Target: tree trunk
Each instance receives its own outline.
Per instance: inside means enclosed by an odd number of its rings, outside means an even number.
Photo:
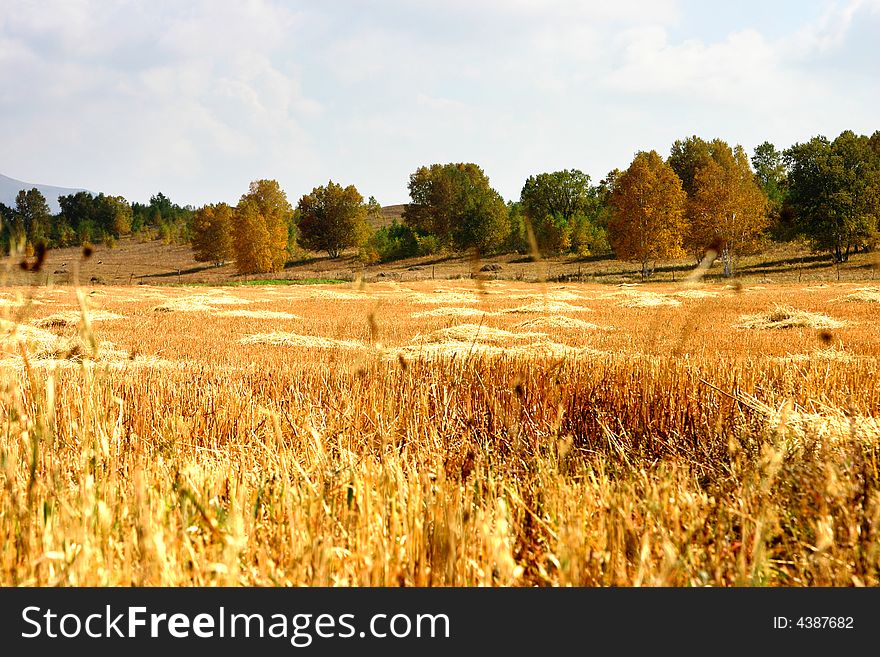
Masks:
[[[728,278],[732,276],[733,272],[733,265],[730,251],[728,248],[724,248],[722,251],[723,273],[724,277]]]

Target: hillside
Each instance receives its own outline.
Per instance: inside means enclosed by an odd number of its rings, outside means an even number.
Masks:
[[[403,212],[406,206],[405,204],[396,204],[382,207],[382,211],[377,220],[371,220],[371,227],[374,230],[390,225],[395,220],[400,224],[402,221]]]
[[[11,178],[4,175],[0,174],[0,202],[12,208],[15,204],[16,196],[21,189],[29,190],[35,187],[41,192],[46,199],[50,209],[53,214],[60,212],[60,207],[58,201],[58,197],[62,195],[66,195],[88,190],[73,188],[67,188],[49,185],[30,183]]]

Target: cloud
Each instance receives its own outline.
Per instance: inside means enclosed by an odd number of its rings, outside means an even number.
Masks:
[[[296,152],[298,167],[309,163],[310,138],[302,123],[321,115],[321,103],[304,95],[296,70],[277,57],[297,31],[297,15],[267,2],[158,3],[150,12],[136,4],[79,2],[41,3],[38,13],[32,3],[21,3],[4,20],[0,34],[0,63],[3,67],[0,106],[4,120],[3,137],[16,161],[0,163],[20,176],[49,177],[97,189],[128,190],[133,197],[149,184],[154,191],[171,189],[178,197],[205,200],[208,193],[234,199],[248,184],[247,173],[288,167],[291,154]],[[131,55],[132,42],[144,50],[139,58]],[[88,180],[69,180],[74,170]],[[194,185],[204,189],[200,195],[191,193]]]
[[[0,172],[17,177],[120,193],[139,201],[160,190],[179,202],[235,201],[253,178],[276,177],[292,198],[329,178],[354,185],[388,203],[405,201],[407,174],[424,163],[469,160],[480,163],[505,197],[516,198],[526,176],[552,168],[579,168],[598,178],[614,167],[625,166],[635,150],[653,148],[665,153],[674,139],[695,133],[752,146],[767,138],[782,147],[820,132],[832,134],[846,127],[871,132],[880,88],[874,62],[876,31],[880,26],[880,0],[863,0],[802,11],[800,3],[750,19],[757,4],[743,3],[720,27],[689,1],[483,0],[288,2],[264,0],[174,2],[7,0],[0,22]]]

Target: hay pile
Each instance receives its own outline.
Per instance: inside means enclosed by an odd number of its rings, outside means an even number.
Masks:
[[[29,357],[37,357],[54,353],[59,342],[59,337],[44,329],[0,319],[0,351],[4,352],[9,355],[20,356],[24,348]]]
[[[419,343],[385,351],[386,358],[391,359],[403,358],[412,360],[438,358],[448,358],[472,356],[483,356],[500,357],[508,353],[509,349],[488,344],[450,340],[450,341],[431,343]]]
[[[444,305],[467,304],[476,304],[480,300],[473,294],[442,290],[437,290],[432,293],[425,293],[415,292],[410,295],[410,299],[413,303],[420,304],[433,304]]]
[[[585,300],[583,296],[564,289],[551,291],[547,294],[547,298],[556,301],[578,301]]]
[[[79,325],[83,319],[83,314],[79,311],[70,310],[53,314],[35,321],[35,325],[40,328],[48,329],[74,327]],[[88,312],[88,318],[90,322],[125,319],[123,316],[113,312],[101,310],[92,310]]]
[[[425,336],[418,336],[414,341],[429,343],[446,343],[450,342],[470,344],[475,343],[503,346],[515,342],[547,337],[546,333],[516,333],[483,325],[467,324],[460,325],[437,330]]]
[[[218,309],[214,306],[223,305],[247,305],[253,303],[252,301],[229,295],[221,294],[201,294],[166,300],[167,301],[153,308],[154,311],[163,312],[213,312]]]
[[[385,357],[389,359],[400,358],[411,360],[445,358],[503,358],[524,359],[549,358],[606,357],[609,353],[587,348],[579,348],[544,340],[504,347],[491,344],[451,340],[443,342],[415,344],[385,351]]]
[[[850,294],[834,300],[841,302],[876,303],[880,303],[880,288],[874,287],[865,287],[863,288],[859,288]]]
[[[0,307],[8,307],[12,309],[18,309],[22,307],[30,305],[35,306],[44,305],[46,302],[31,298],[32,299],[24,299],[19,295],[16,299],[6,296],[0,297]],[[52,303],[54,300],[47,300],[48,303]]]
[[[579,330],[605,330],[604,328],[592,323],[577,319],[563,316],[546,316],[527,320],[523,322],[516,324],[515,327],[521,329],[546,328],[574,329]]]
[[[234,310],[216,311],[214,314],[221,317],[250,318],[255,319],[292,320],[297,320],[302,318],[298,316],[290,313],[280,311],[254,310],[238,309]]]
[[[308,336],[284,332],[273,332],[252,335],[239,340],[243,344],[253,345],[255,344],[304,348],[309,349],[362,349],[366,346],[359,341],[347,340],[338,340],[316,336]]]
[[[719,292],[697,289],[689,289],[687,290],[677,292],[673,295],[680,298],[693,299],[711,298],[720,296]]]
[[[493,313],[472,308],[450,307],[440,307],[428,311],[424,311],[413,313],[411,317],[417,319],[423,318],[446,317],[478,317],[486,315],[493,315]]]
[[[855,355],[842,349],[835,348],[819,350],[809,354],[802,353],[790,354],[780,357],[775,357],[772,359],[781,362],[808,363],[812,361],[847,363],[857,362],[861,357]]]
[[[768,430],[773,433],[782,437],[790,449],[802,447],[806,442],[830,444],[845,441],[857,441],[875,445],[880,438],[880,424],[877,417],[850,414],[841,408],[825,407],[808,412],[788,402],[777,408],[748,395],[746,399],[749,406],[765,416]]]
[[[629,308],[643,308],[665,306],[681,306],[681,301],[666,295],[650,292],[630,292],[627,294],[629,298],[625,299],[617,305]]]
[[[582,306],[578,306],[561,301],[537,300],[530,304],[501,311],[505,313],[532,314],[556,314],[571,313],[592,312],[591,309]]]
[[[826,329],[839,328],[846,323],[821,314],[812,313],[783,305],[777,305],[771,310],[758,314],[742,316],[739,324],[735,325],[735,328],[752,329],[782,329],[795,328]]]
[[[343,291],[320,289],[310,290],[304,296],[311,299],[337,301],[352,301],[369,300],[370,296],[363,292],[351,291]]]

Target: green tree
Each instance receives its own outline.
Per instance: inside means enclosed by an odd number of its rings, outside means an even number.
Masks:
[[[675,257],[681,254],[682,233],[685,227],[684,215],[686,198],[681,181],[669,164],[665,163],[655,151],[638,153],[628,169],[616,178],[610,200],[612,215],[609,225],[611,244],[619,259],[641,263],[641,276],[647,279],[653,272],[653,264],[657,259]]]
[[[292,220],[294,212],[284,192],[276,181],[264,179],[252,182],[248,192],[242,196],[237,207],[236,218],[233,229],[233,243],[237,270],[241,273],[263,273],[281,271],[286,263],[288,255],[289,224]]]
[[[488,178],[480,167],[472,163],[449,163],[421,167],[410,176],[409,185],[411,201],[406,207],[403,214],[404,222],[420,234],[435,236],[443,247],[461,249],[474,248],[483,253],[495,251],[502,246],[510,231],[506,205],[503,199],[490,185]]]
[[[350,247],[359,246],[366,240],[370,232],[367,217],[368,208],[362,196],[352,184],[344,188],[330,180],[327,185],[314,188],[311,193],[301,197],[297,206],[300,216],[298,226],[300,244],[306,248],[317,251],[326,251],[331,258],[338,258],[343,250]]]
[[[131,207],[125,198],[120,196],[107,196],[102,193],[93,199],[93,217],[97,224],[102,238],[109,236],[119,237],[130,234],[133,214]]]
[[[757,251],[761,237],[769,222],[767,215],[767,196],[757,183],[744,150],[739,146],[732,150],[726,145],[714,148],[713,156],[697,169],[693,182],[693,190],[688,200],[689,233],[693,242],[705,245],[717,244],[723,264],[725,276],[732,276],[735,261],[739,256]]]
[[[18,222],[18,233],[20,238],[24,238],[30,245],[35,246],[41,243],[48,246],[51,227],[51,212],[44,196],[36,187],[29,190],[20,190],[16,197],[16,214]]]
[[[695,177],[698,169],[711,159],[714,151],[714,147],[719,140],[708,142],[695,135],[684,139],[676,140],[672,146],[667,161],[678,176],[685,192],[689,195],[693,193]]]
[[[818,136],[803,144],[798,143],[785,151],[784,156],[788,170],[789,202],[795,211],[798,230],[811,241],[815,249],[831,252],[837,262],[847,261],[852,250],[870,243],[876,236],[880,211],[880,158],[870,138],[856,135],[851,131],[844,131],[832,142],[823,136]]]
[[[786,175],[782,152],[778,151],[772,143],[766,141],[756,147],[751,160],[756,180],[767,196],[769,201],[774,208],[780,209],[783,203],[785,194],[785,183]]]
[[[586,242],[584,236],[590,232],[589,217],[596,213],[598,206],[597,193],[590,183],[590,176],[578,170],[565,170],[549,173],[542,173],[528,178],[522,190],[520,199],[526,215],[532,226],[539,250],[545,255],[583,249]]]
[[[359,256],[361,260],[367,263],[386,262],[423,255],[418,237],[412,228],[405,224],[399,223],[395,218],[390,225],[384,226],[375,231],[364,243],[361,247]]]
[[[0,203],[0,244],[2,244],[3,252],[7,254],[15,250],[16,242],[16,235],[17,219],[15,209]]]
[[[232,232],[235,219],[235,210],[225,203],[218,204],[208,205],[196,210],[193,216],[193,230],[192,245],[194,252],[195,260],[199,262],[211,262],[218,266],[233,258],[233,245]]]
[[[92,239],[91,233],[94,229],[94,219],[95,211],[93,194],[84,191],[58,197],[61,212],[59,221],[71,230],[77,241],[83,236],[83,232],[89,233],[84,241]]]

